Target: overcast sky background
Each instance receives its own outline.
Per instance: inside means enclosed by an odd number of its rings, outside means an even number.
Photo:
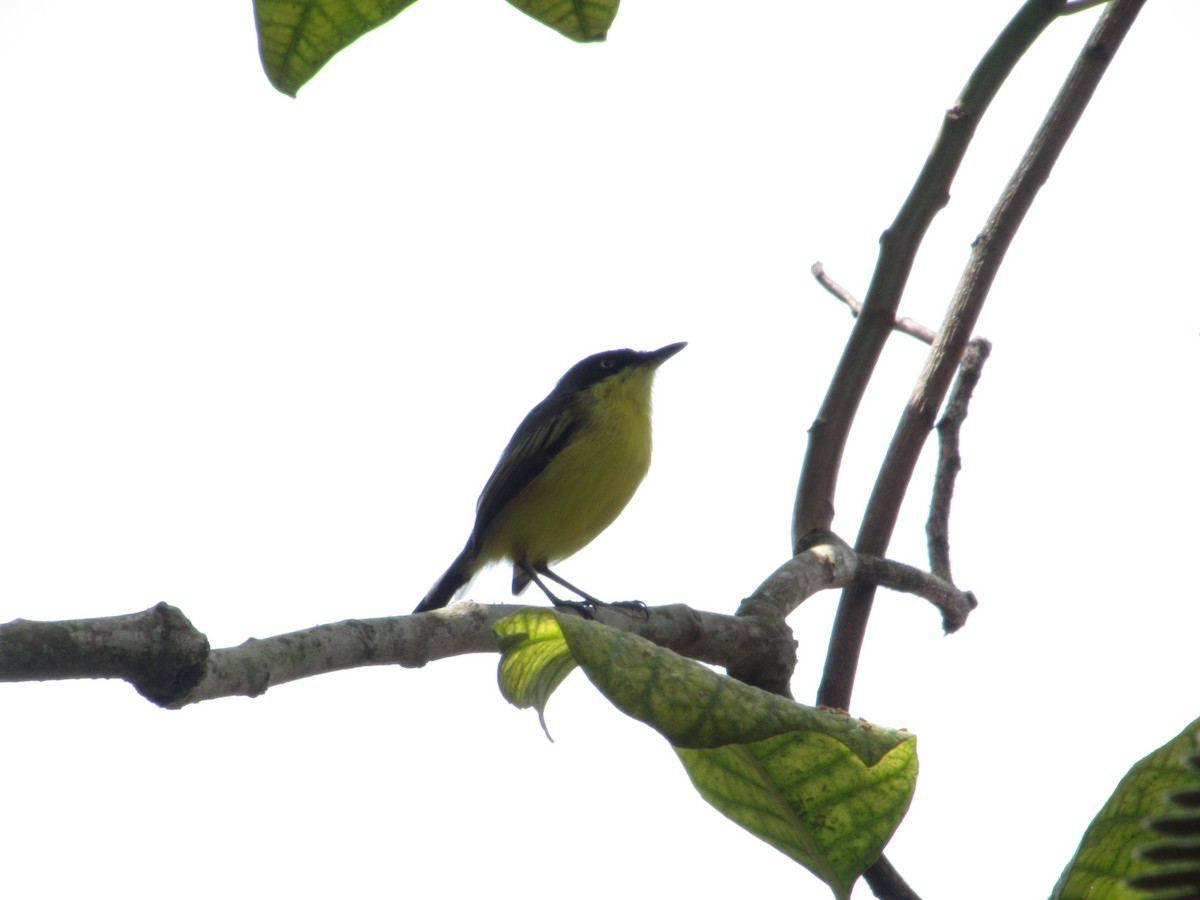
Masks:
[[[574,361],[597,350],[691,342],[658,376],[655,466],[622,519],[560,571],[595,595],[730,611],[789,554],[789,517],[806,436],[852,321],[807,275],[814,260],[861,297],[884,229],[893,219],[966,75],[1017,7],[1016,1],[846,4],[626,2],[606,45],[576,46],[496,0],[423,0],[333,61],[291,101],[261,75],[250,4],[4,2],[0,19],[0,620],[94,617],[174,603],[219,647],[345,618],[407,614],[462,546],[479,491],[516,423]],[[887,854],[922,897],[1044,897],[1125,769],[1200,715],[1196,668],[1198,294],[1195,276],[1200,6],[1185,0],[1148,3],[1016,241],[978,327],[995,345],[963,436],[965,461],[951,523],[955,575],[982,603],[964,631],[945,639],[933,608],[909,596],[880,595],[863,657],[852,711],[918,734],[922,769],[914,804]],[[492,655],[409,669],[368,668],[166,713],[122,683],[5,684],[1,859],[11,896],[474,896],[558,895],[829,896],[823,884],[704,805],[663,739],[611,709],[577,673],[549,703],[550,744],[532,712],[511,709],[496,691]],[[986,215],[1094,22],[1097,10],[1056,23],[1023,62],[987,116],[914,272],[901,312],[935,326]],[[925,354],[914,340],[892,340],[845,454],[834,528],[851,541],[881,457]],[[800,644],[796,699],[813,700],[837,596],[815,596],[790,618]],[[925,454],[890,555],[920,565],[932,453]],[[479,578],[471,597],[505,602],[508,573]]]

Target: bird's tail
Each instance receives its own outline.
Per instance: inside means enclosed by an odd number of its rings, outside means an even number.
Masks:
[[[476,573],[478,569],[472,542],[468,544],[414,610],[414,614],[442,608],[450,602],[458,591],[464,587]]]

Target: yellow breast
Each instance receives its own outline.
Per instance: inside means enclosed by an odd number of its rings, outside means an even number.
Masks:
[[[491,560],[505,558],[537,565],[565,559],[584,547],[612,523],[633,496],[649,468],[652,447],[650,399],[653,371],[635,369],[597,384],[581,401],[576,411],[583,419],[571,440],[532,482],[509,502],[489,527],[480,558]]]

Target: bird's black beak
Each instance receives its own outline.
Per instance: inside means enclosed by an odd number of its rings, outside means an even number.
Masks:
[[[647,351],[642,354],[642,364],[652,367],[656,367],[660,365],[668,359],[676,354],[687,346],[687,342],[678,342],[663,347],[653,351]]]

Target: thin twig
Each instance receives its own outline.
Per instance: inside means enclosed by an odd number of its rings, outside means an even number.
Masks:
[[[827,291],[845,304],[854,318],[858,316],[862,305],[849,291],[829,276],[822,263],[818,261],[812,265],[811,270],[814,277]],[[910,318],[905,317],[894,320],[894,330],[922,341],[927,344],[932,344],[936,334],[933,330]]]
[[[969,342],[963,356],[950,396],[937,427],[939,442],[939,454],[926,529],[930,566],[933,573],[948,582],[952,582],[949,541],[949,519],[956,478],[962,466],[960,447],[961,430],[968,413],[971,397],[981,375],[982,368],[991,351],[991,343],[984,339],[976,338]]]
[[[1112,0],[1099,20],[1021,162],[972,247],[972,253],[914,393],[905,408],[873,490],[856,546],[860,553],[884,555],[895,525],[901,503],[936,412],[945,398],[951,380],[1006,251],[1037,194],[1047,178],[1121,42],[1143,5],[1145,0]],[[856,585],[844,591],[835,620],[817,704],[848,709],[856,670],[875,589]]]
[[[810,270],[814,278],[830,293],[848,306],[853,316],[857,317],[861,308],[861,303],[844,287],[830,277],[827,273],[822,262],[818,261],[813,263]]]

